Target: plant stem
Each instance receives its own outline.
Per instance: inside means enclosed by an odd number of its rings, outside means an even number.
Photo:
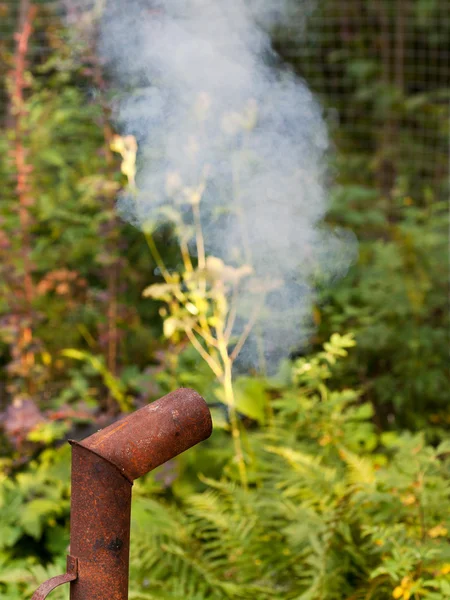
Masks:
[[[233,289],[231,303],[224,335],[227,344],[229,344],[233,330],[237,315],[238,295],[238,283],[234,283]]]
[[[203,232],[201,223],[200,208],[199,203],[193,205],[193,210],[194,220],[196,232],[196,240],[198,259],[198,268],[205,276],[206,260]],[[203,294],[207,293],[206,292],[206,280],[204,276],[200,278],[200,288]]]
[[[265,376],[267,372],[267,366],[263,338],[262,330],[261,326],[261,322],[256,323],[256,339],[258,355],[259,363],[259,368],[262,375]]]
[[[230,359],[232,363],[235,361],[242,349],[249,336],[259,317],[262,308],[264,304],[264,296],[253,313],[246,326],[242,334],[231,355]]]
[[[236,156],[232,157],[232,165],[233,194],[241,232],[242,243],[244,251],[244,257],[247,264],[253,268],[253,259],[245,211],[240,192],[240,172],[239,167],[240,161],[236,161]],[[264,375],[266,372],[266,362],[264,352],[264,342],[260,326],[256,328],[256,338],[258,351],[259,365],[260,370]],[[230,338],[236,315],[234,314],[230,320],[231,328],[228,325],[227,330]],[[244,152],[245,146],[245,138],[243,138],[241,151],[238,155]]]
[[[194,269],[192,263],[187,244],[186,240],[184,238],[180,237],[180,248],[184,266],[186,271],[189,273],[192,273]]]
[[[24,300],[22,311],[25,316],[21,318],[18,345],[20,353],[21,372],[24,378],[28,393],[34,394],[36,387],[33,377],[28,376],[35,361],[34,353],[30,350],[33,340],[33,304],[34,296],[33,267],[31,259],[32,245],[31,229],[32,223],[31,207],[35,204],[31,191],[30,175],[33,167],[28,164],[26,142],[28,133],[26,124],[27,110],[25,97],[27,60],[30,38],[33,28],[33,21],[38,9],[27,0],[21,0],[19,8],[19,22],[16,34],[16,49],[14,57],[14,67],[11,78],[12,82],[10,97],[11,103],[10,110],[15,130],[14,155],[17,180],[18,211],[20,226],[20,247],[23,269],[23,294]]]
[[[208,345],[209,346],[213,348],[217,348],[218,344],[216,339],[211,335],[209,330],[208,330],[203,327],[201,328],[197,326],[196,326],[192,328],[197,334],[201,336]]]
[[[233,388],[232,371],[232,361],[229,355],[226,341],[224,337],[223,326],[217,327],[217,336],[221,358],[224,369],[223,382],[222,381],[226,405],[229,407],[229,415],[236,460],[238,465],[239,474],[242,486],[244,490],[248,490],[248,479],[242,445],[241,435],[237,415],[235,397]]]
[[[229,413],[231,429],[236,459],[238,466],[241,483],[245,491],[248,489],[248,480],[244,457],[242,447],[242,443],[240,430],[237,416],[235,399],[232,380],[232,363],[228,356],[227,350],[225,348],[226,357],[222,354],[222,359],[224,362],[224,372],[223,385],[226,403],[229,408]]]
[[[222,381],[224,375],[222,367],[213,358],[203,347],[197,339],[193,331],[189,327],[185,327],[185,332],[188,338],[194,347],[201,356],[209,366],[218,379]]]
[[[154,260],[164,278],[167,283],[170,283],[172,280],[171,276],[166,267],[157,247],[154,241],[152,234],[148,232],[143,232],[148,246]]]
[[[31,219],[29,208],[34,204],[34,200],[30,197],[30,190],[29,175],[32,169],[27,163],[27,151],[25,147],[25,140],[27,135],[24,124],[24,118],[27,114],[25,103],[24,90],[27,85],[25,79],[27,64],[27,55],[29,47],[29,41],[32,31],[32,23],[37,9],[27,0],[20,0],[19,30],[16,34],[16,41],[15,66],[13,74],[13,91],[11,95],[11,111],[14,116],[15,124],[15,146],[14,153],[17,178],[17,185],[16,189],[19,201],[18,213],[21,227],[22,241],[22,252],[24,268],[24,289],[26,302],[30,312],[34,294],[34,287],[32,277],[32,268],[30,259],[31,249],[30,231]]]
[[[196,231],[196,240],[198,256],[198,266],[200,270],[204,270],[206,266],[206,259],[203,233],[201,223],[200,210],[199,203],[193,205],[193,209],[194,219]]]

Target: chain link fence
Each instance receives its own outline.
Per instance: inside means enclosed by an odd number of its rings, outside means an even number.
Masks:
[[[274,33],[274,47],[308,84],[320,99],[326,111],[333,139],[343,162],[339,167],[340,176],[356,183],[369,180],[387,194],[397,183],[409,189],[439,193],[447,191],[449,164],[450,37],[450,0],[321,0],[317,0],[316,7],[305,19],[304,0],[291,0],[292,14],[288,25],[281,26]],[[16,0],[0,1],[0,113],[5,116],[8,104],[6,82],[14,46],[14,32],[18,25],[20,3]],[[58,23],[62,14],[63,0],[35,0],[40,7],[35,25],[30,60],[35,64],[43,61],[49,50],[45,32]]]

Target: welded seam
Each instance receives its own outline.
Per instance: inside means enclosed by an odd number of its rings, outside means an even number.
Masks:
[[[125,480],[133,487],[133,478],[122,468],[117,464],[108,458],[107,458],[97,451],[84,445],[81,443],[74,440],[68,440],[68,443],[72,446],[76,446],[80,447],[84,449],[105,461],[115,468]]]

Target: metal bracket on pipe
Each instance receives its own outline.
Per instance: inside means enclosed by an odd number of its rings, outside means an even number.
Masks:
[[[32,596],[31,600],[45,600],[50,592],[54,590],[57,587],[66,583],[69,583],[77,579],[78,573],[78,568],[77,559],[71,556],[67,556],[67,569],[65,574],[54,577],[48,580],[40,586]]]

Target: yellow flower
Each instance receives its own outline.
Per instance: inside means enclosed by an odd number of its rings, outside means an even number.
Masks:
[[[409,506],[415,503],[416,502],[416,498],[413,494],[409,494],[405,496],[403,496],[400,498],[404,506]]]
[[[332,441],[332,439],[330,435],[326,434],[319,440],[319,444],[322,446],[324,446],[329,445]]]
[[[412,582],[409,577],[404,577],[401,582],[400,585],[395,588],[392,595],[396,600],[401,598],[404,600],[409,600],[411,596],[411,592]]]
[[[136,157],[138,148],[136,139],[134,136],[130,135],[123,137],[115,134],[110,144],[111,150],[121,155],[122,159],[121,172],[127,177],[130,187],[135,188],[136,168]]]
[[[44,351],[43,353],[42,351],[42,360],[45,365],[48,366],[52,363],[52,357],[48,352]]]
[[[112,140],[110,144],[111,151],[121,154],[123,153],[125,148],[124,143],[124,141],[122,137],[118,135],[115,135]]]
[[[428,534],[431,538],[444,537],[448,534],[448,530],[441,524],[439,524],[428,531]]]

